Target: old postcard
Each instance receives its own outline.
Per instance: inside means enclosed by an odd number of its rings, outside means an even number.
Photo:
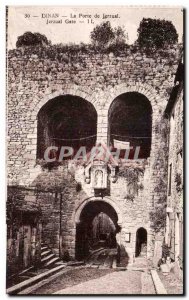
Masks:
[[[184,221],[183,202],[183,127],[184,111],[183,98],[184,84],[183,7],[75,6],[9,6],[6,11],[7,39],[7,222],[7,294],[41,295],[46,294],[71,295],[183,295],[183,254],[184,242],[183,225]]]

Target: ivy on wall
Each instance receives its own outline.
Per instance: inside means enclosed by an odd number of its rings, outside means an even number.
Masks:
[[[162,169],[167,170],[168,154],[168,141],[167,139],[169,131],[168,122],[167,120],[162,118],[158,123],[157,126],[158,130],[157,130],[161,137],[161,147],[158,151],[156,155],[155,160],[153,167],[154,171],[155,169],[157,173],[157,179],[156,184],[154,188],[154,195],[159,199],[154,201],[154,209],[150,212],[150,216],[151,226],[154,230],[157,234],[157,232],[161,232],[165,229],[166,223],[166,217],[167,195],[167,172],[165,172],[163,176],[160,171]]]
[[[139,177],[144,174],[145,164],[145,163],[141,164],[136,164],[132,166],[120,165],[119,168],[117,175],[119,177],[125,178],[126,179],[128,192],[126,196],[125,195],[125,199],[130,201],[133,202],[135,197],[138,193],[139,188],[140,189],[142,190],[143,188],[143,184],[139,182]]]
[[[168,46],[164,49],[158,49],[154,52],[142,48],[136,44],[132,45],[122,44],[118,46],[114,44],[102,49],[93,45],[89,44],[79,43],[81,44],[68,45],[60,44],[44,46],[42,45],[30,46],[9,50],[9,57],[21,58],[30,59],[28,58],[37,59],[49,59],[52,61],[68,64],[71,69],[77,70],[77,65],[79,65],[86,69],[86,63],[84,59],[84,55],[89,55],[92,57],[96,55],[101,55],[103,61],[103,55],[107,55],[112,54],[116,57],[125,56],[138,56],[136,55],[157,59],[167,59],[171,65],[175,63],[175,59],[179,59],[182,48],[182,44]]]
[[[181,192],[183,188],[182,183],[182,177],[180,173],[176,173],[175,177],[176,189],[179,194]]]

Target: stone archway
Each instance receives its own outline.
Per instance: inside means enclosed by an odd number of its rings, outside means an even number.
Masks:
[[[83,146],[85,147],[86,151],[90,151],[93,146],[95,146],[97,129],[97,113],[94,107],[90,102],[86,100],[81,97],[75,96],[69,94],[56,97],[50,100],[42,106],[37,115],[37,158],[43,159],[45,150],[49,147],[56,147],[57,149],[56,154],[58,158],[60,150],[61,152],[61,147],[71,147],[73,154],[77,153],[78,149]],[[68,157],[69,159],[72,157]]]
[[[139,158],[148,158],[150,155],[151,146],[152,126],[152,107],[150,102],[147,97],[140,93],[136,92],[128,92],[121,94],[115,98],[110,107],[108,113],[108,140],[109,146],[113,147],[113,151],[116,151],[118,141],[123,143],[127,143],[131,150],[129,154],[129,158],[133,159],[135,151],[138,146],[139,150]],[[120,152],[120,157],[124,157],[125,153],[125,149]]]
[[[98,133],[97,132],[97,137],[99,142],[102,140],[107,142],[108,132],[108,113],[112,104],[116,98],[123,94],[132,93],[136,93],[141,94],[144,98],[146,97],[149,101],[151,105],[152,113],[152,127],[154,126],[154,122],[155,118],[153,117],[159,114],[160,105],[162,109],[165,109],[167,102],[167,95],[160,95],[154,87],[148,84],[139,82],[133,82],[129,81],[129,83],[123,83],[111,88],[106,89],[103,91],[99,91],[97,96],[94,93],[94,98],[97,98],[95,103],[97,107],[101,109],[98,114],[99,123],[103,123],[104,128],[103,133],[100,129]],[[152,144],[153,142],[153,135],[152,137]],[[100,128],[100,124],[98,127]]]
[[[70,95],[82,98],[89,102],[93,105],[96,110],[98,114],[97,123],[97,142],[102,140],[107,141],[107,134],[106,130],[108,127],[108,112],[111,104],[115,98],[124,93],[133,92],[137,92],[142,94],[149,99],[152,106],[152,112],[159,108],[159,103],[163,106],[167,104],[165,97],[160,96],[154,88],[150,85],[144,84],[137,82],[127,84],[121,84],[110,90],[100,91],[96,92],[88,87],[84,88],[83,87],[74,85],[75,84],[66,85],[65,88],[58,87],[54,92],[52,88],[48,88],[42,95],[42,93],[38,96],[33,97],[32,101],[30,104],[30,110],[28,113],[28,119],[31,120],[31,126],[33,129],[32,134],[28,135],[28,140],[29,140],[33,150],[37,148],[37,134],[36,130],[37,126],[37,116],[40,109],[52,99],[62,96]],[[104,129],[102,133],[101,127],[101,123],[103,123]]]
[[[122,217],[122,213],[120,208],[119,207],[111,198],[107,197],[101,198],[95,197],[91,197],[86,199],[77,207],[77,208],[75,212],[74,219],[76,224],[80,223],[81,219],[80,219],[83,208],[90,202],[97,201],[101,201],[105,202],[114,208],[115,211],[118,217],[118,218],[117,222],[120,227],[122,226],[122,221],[123,223]]]
[[[111,90],[111,92],[107,91],[107,96],[105,108],[109,110],[110,105],[111,105],[115,98],[116,98],[120,95],[125,93],[129,93],[134,92],[139,93],[145,96],[150,102],[152,107],[152,111],[154,112],[155,108],[157,105],[157,103],[162,105],[162,102],[165,108],[167,102],[166,97],[167,96],[162,97],[162,95],[158,94],[154,87],[145,83],[146,84],[144,84],[140,82],[133,82],[128,84],[127,83],[121,84],[117,86],[116,87],[116,88]]]
[[[48,90],[44,93],[42,97],[34,98],[33,101],[30,106],[30,112],[31,116],[33,116],[37,117],[37,115],[40,109],[50,100],[57,97],[61,96],[70,95],[83,98],[89,102],[97,109],[96,99],[94,94],[93,93],[90,88],[86,88],[84,89],[81,87],[74,85],[69,85],[71,86],[67,86],[64,88],[59,88],[55,91]]]
[[[147,230],[145,228],[142,227],[138,228],[138,229],[136,233],[136,242],[135,257],[140,257],[138,256],[145,257],[146,259],[147,255]]]
[[[86,259],[89,255],[91,253],[99,249],[116,249],[118,241],[117,240],[117,235],[120,230],[120,226],[117,221],[120,221],[120,214],[119,217],[114,207],[109,203],[107,203],[111,201],[104,201],[104,199],[88,199],[88,201],[85,201],[78,209],[75,216],[76,226],[76,259]]]
[[[38,115],[39,111],[53,99],[57,98],[58,97],[66,97],[66,95],[72,95],[70,96],[81,98],[86,101],[97,111],[97,104],[96,97],[91,89],[87,87],[84,89],[83,87],[77,86],[73,84],[69,84],[71,85],[66,85],[65,89],[58,86],[56,91],[55,92],[53,88],[48,88],[42,95],[42,93],[38,96],[34,96],[30,104],[30,110],[27,115],[29,121],[30,119],[31,123],[31,134],[28,135],[29,145],[31,145],[33,150],[35,150],[36,154],[33,154],[33,163],[35,166],[35,162],[37,151],[37,131]]]

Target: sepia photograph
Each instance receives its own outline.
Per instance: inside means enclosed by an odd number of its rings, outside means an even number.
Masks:
[[[6,167],[7,171],[6,222],[7,231],[6,258],[6,293],[10,295],[118,295],[157,296],[184,295],[184,249],[185,245],[184,226],[184,101],[184,8],[176,6],[18,6],[6,6],[6,142]]]

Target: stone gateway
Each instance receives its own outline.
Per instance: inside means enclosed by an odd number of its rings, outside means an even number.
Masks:
[[[118,55],[111,53],[87,53],[87,51],[65,52],[49,55],[48,48],[37,54],[27,49],[10,50],[8,54],[8,161],[8,184],[11,191],[21,202],[23,218],[22,224],[18,224],[13,236],[11,223],[8,227],[8,260],[12,265],[13,257],[16,263],[20,258],[16,256],[24,230],[32,247],[32,256],[24,257],[24,266],[30,266],[35,261],[40,261],[40,245],[46,245],[57,255],[65,260],[86,259],[93,250],[103,247],[117,251],[118,255],[118,264],[126,266],[133,263],[136,257],[141,255],[152,261],[158,261],[164,234],[164,227],[157,233],[152,216],[159,204],[167,196],[167,161],[168,149],[167,136],[168,120],[163,116],[173,87],[180,58],[180,45],[149,56],[132,45]],[[120,143],[132,147],[128,159],[124,159],[124,149],[120,149],[120,160],[115,162],[113,153],[108,161],[94,159],[90,163],[70,158],[62,161],[49,164],[44,161],[44,152],[47,147],[73,147],[73,156],[80,147],[85,147],[87,152],[100,143],[110,148],[112,153],[118,150]],[[140,145],[139,159],[134,159],[134,150]],[[51,158],[57,156],[51,151]],[[13,240],[16,241],[13,248]]]

